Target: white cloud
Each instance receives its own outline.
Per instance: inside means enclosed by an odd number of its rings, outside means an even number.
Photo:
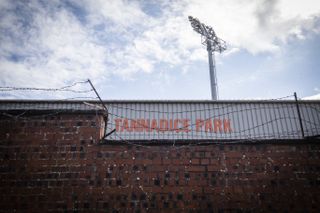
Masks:
[[[301,99],[308,100],[320,100],[320,93],[315,95],[305,97]]]
[[[129,28],[135,25],[140,25],[145,23],[146,19],[150,19],[142,10],[138,2],[137,1],[121,0],[107,0],[109,1],[101,0],[97,0],[93,1],[89,0],[82,0],[78,1],[73,1],[79,5],[85,6],[89,13],[89,17],[90,21],[94,24],[100,24],[106,21],[111,21],[116,24],[118,29],[120,27]]]
[[[306,24],[315,21],[310,17],[315,16],[319,17],[320,13],[320,4],[313,1],[302,2],[298,0],[292,1],[262,0],[256,1],[242,0],[216,1],[194,0],[184,11],[184,15],[191,14],[197,17],[205,23],[212,26],[220,37],[227,41],[229,45],[245,49],[252,53],[267,52],[273,52],[278,50],[280,45],[278,41],[285,42],[290,35],[300,35],[303,28],[309,30],[312,24]],[[302,10],[299,10],[299,5],[304,5]]]
[[[1,27],[5,29],[6,33],[1,36],[1,52],[0,71],[6,85],[19,85],[45,87],[58,87],[75,79],[96,78],[104,73],[106,69],[104,61],[107,54],[105,49],[95,43],[90,36],[86,28],[69,12],[64,9],[58,9],[53,7],[53,11],[49,11],[42,7],[37,1],[33,1],[29,5],[21,3],[22,12],[30,12],[28,20],[22,20],[28,17],[20,17],[12,11],[8,12],[4,15],[6,21],[1,23]],[[17,55],[21,58],[15,61],[9,59],[10,55]]]
[[[223,54],[223,56],[229,56],[239,52],[241,50],[239,48],[235,47],[231,48],[230,48],[226,50]]]
[[[317,93],[317,94],[310,96],[308,96],[301,99],[308,100],[320,100],[320,89],[317,87],[316,87],[312,90],[315,90],[313,91]]]
[[[304,40],[304,31],[320,32],[319,28],[315,23],[320,17],[320,2],[311,0],[306,0],[302,2],[298,0],[261,0],[257,1],[245,0],[217,0],[213,1],[201,0],[165,1],[153,2],[162,11],[161,15],[155,17],[144,12],[142,5],[143,1],[114,0],[108,1],[74,0],[66,1],[78,8],[75,12],[62,1],[51,1],[44,4],[36,0],[25,2],[4,0],[0,2],[0,61],[1,85],[8,85],[58,87],[76,79],[82,79],[91,78],[99,83],[101,78],[107,79],[112,75],[116,75],[126,79],[132,79],[137,72],[148,73],[156,72],[158,64],[164,64],[171,66],[182,67],[182,72],[186,72],[188,64],[198,60],[207,61],[205,47],[200,44],[200,36],[192,30],[187,16],[192,15],[214,28],[218,36],[226,40],[230,49],[224,53],[225,57],[244,49],[254,54],[265,52],[277,52],[291,35]],[[14,11],[15,5],[19,6],[19,11]]]
[[[131,68],[125,68],[126,74],[135,73],[139,71],[148,72],[152,72],[156,63],[163,63],[176,66],[184,65],[186,61],[195,60],[207,61],[205,49],[200,43],[200,36],[192,30],[187,17],[189,15],[193,15],[205,23],[213,26],[219,36],[227,41],[229,49],[224,55],[227,56],[240,50],[245,49],[254,54],[262,52],[276,52],[280,50],[282,43],[285,43],[289,37],[293,35],[304,39],[302,31],[314,29],[312,16],[319,15],[320,7],[305,7],[304,11],[298,11],[296,7],[297,3],[284,5],[280,2],[275,0],[271,1],[250,1],[246,0],[238,1],[220,1],[190,0],[188,1],[178,1],[171,4],[165,4],[162,17],[155,19],[151,17],[146,17],[150,24],[145,24],[142,33],[131,35],[132,41],[128,44],[127,48],[121,48],[117,51],[119,56],[124,55],[123,66]],[[141,60],[142,58],[149,62],[149,66],[135,66],[135,59]],[[291,7],[297,12],[284,16],[283,13],[287,14]],[[306,4],[313,4],[310,2]]]

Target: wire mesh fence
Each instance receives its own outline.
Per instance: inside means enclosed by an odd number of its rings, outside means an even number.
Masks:
[[[104,111],[107,116],[106,125],[106,139],[118,141],[171,140],[239,140],[292,139],[300,139],[304,137],[312,137],[320,135],[320,101],[307,101],[294,99],[294,95],[269,100],[225,101],[201,101],[197,100],[175,101],[153,101],[149,100],[131,101],[102,101],[99,95],[89,80],[76,82],[60,88],[4,87],[0,87],[0,92],[28,91],[33,92],[41,91],[46,92],[68,92],[75,95],[68,98],[56,100],[0,100],[0,111],[2,116],[10,117],[16,119],[26,119],[27,112],[34,111],[41,111],[43,115],[55,115],[67,110],[92,111]],[[85,96],[78,95],[85,92]],[[77,88],[77,84],[83,87]]]

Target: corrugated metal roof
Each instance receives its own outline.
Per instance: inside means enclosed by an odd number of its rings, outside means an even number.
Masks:
[[[99,101],[85,100],[0,100],[0,110],[48,110],[82,110],[84,111],[101,109],[101,104]],[[221,100],[217,101],[207,100],[104,100],[105,105],[122,104],[178,104],[196,104],[194,103],[203,104],[226,104],[231,103],[229,104],[263,103],[273,104],[286,103],[291,104],[296,102],[293,100]],[[319,104],[320,100],[299,100],[299,103],[304,104],[313,104],[311,103]]]
[[[132,99],[122,100],[117,99],[113,100],[103,100],[104,103],[158,103],[210,103],[256,103],[267,102],[286,103],[295,102],[295,100],[284,100],[272,99],[260,100],[255,99],[251,100],[216,100],[218,101],[210,100],[170,100],[172,99],[166,100],[143,100],[137,99],[139,100]],[[8,102],[15,103],[19,102],[20,103],[74,103],[80,103],[84,102],[97,103],[101,103],[97,100],[86,100],[88,99],[80,100],[81,99],[75,100],[58,100],[46,99],[48,100],[42,99],[43,100],[37,99],[27,99],[29,100],[23,99],[0,99],[0,104]],[[320,103],[320,100],[299,100],[299,102],[308,103]]]
[[[32,101],[20,100],[0,100],[0,109],[1,111],[16,110],[36,110],[34,111],[41,110],[70,110],[83,111],[102,110],[101,106],[98,102],[82,101],[45,101],[47,100],[40,101],[30,100]]]

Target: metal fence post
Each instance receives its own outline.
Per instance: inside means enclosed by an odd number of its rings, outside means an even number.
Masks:
[[[298,116],[300,127],[301,132],[302,136],[302,138],[305,138],[304,132],[303,125],[301,117],[300,108],[299,110],[299,105],[296,92],[294,92],[295,101],[297,110]]]

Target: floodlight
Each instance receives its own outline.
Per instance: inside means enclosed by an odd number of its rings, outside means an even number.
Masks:
[[[226,42],[223,40],[217,37],[213,28],[202,23],[196,18],[191,17],[193,16],[188,16],[188,18],[193,28],[197,33],[201,34],[202,44],[206,45],[208,53],[209,67],[210,72],[211,90],[212,100],[217,100],[217,91],[218,89],[216,76],[215,71],[216,73],[215,66],[214,53],[215,51],[220,53],[226,50]]]

